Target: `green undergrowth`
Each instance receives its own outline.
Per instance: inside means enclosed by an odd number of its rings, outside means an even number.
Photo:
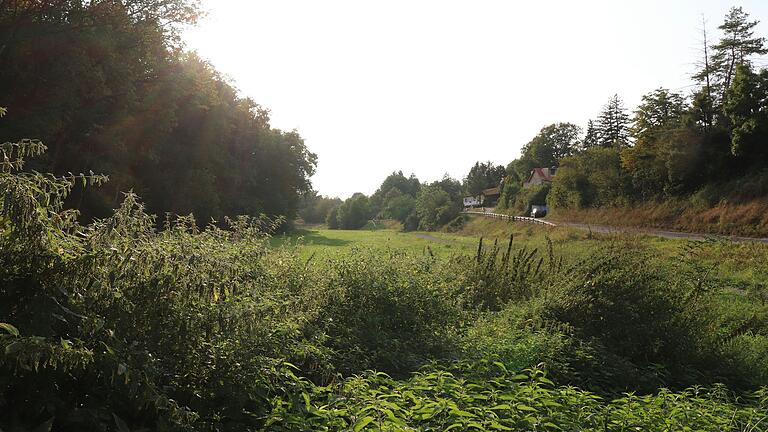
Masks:
[[[539,370],[509,371],[500,363],[481,362],[469,364],[459,363],[447,367],[427,366],[406,380],[395,380],[382,372],[369,372],[346,379],[341,383],[329,386],[316,386],[306,382],[303,391],[291,399],[277,399],[273,401],[274,409],[265,423],[270,430],[336,430],[429,431],[433,430],[558,431],[631,431],[642,430],[665,431],[676,430],[721,431],[727,430],[754,431],[766,430],[768,392],[764,389],[737,397],[723,386],[695,387],[676,392],[662,389],[651,395],[628,393],[611,398],[604,397],[569,386],[558,386]]]

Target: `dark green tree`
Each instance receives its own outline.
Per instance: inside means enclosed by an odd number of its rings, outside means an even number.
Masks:
[[[338,198],[334,198],[318,195],[317,191],[310,191],[302,196],[301,206],[298,214],[306,223],[317,224],[326,222],[326,217],[331,209],[340,205],[342,201]]]
[[[466,194],[474,196],[480,194],[484,189],[499,186],[505,174],[505,170],[503,166],[499,165],[495,165],[490,161],[486,162],[476,162],[464,179],[463,183],[463,187]]]
[[[416,199],[407,194],[399,194],[399,195],[392,197],[387,200],[387,204],[383,212],[385,218],[393,219],[405,224],[409,216],[415,211]]]
[[[577,126],[571,123],[556,123],[543,127],[540,131],[530,142],[524,145],[521,151],[521,156],[516,166],[520,176],[524,179],[533,168],[550,167],[557,167],[560,159],[572,155],[578,150],[581,145],[580,139],[581,129]]]
[[[371,214],[371,210],[368,197],[361,193],[355,193],[354,195],[343,202],[338,208],[337,215],[338,227],[342,229],[358,229],[363,227],[370,220]]]
[[[422,188],[416,201],[416,212],[419,219],[419,230],[432,231],[446,224],[456,218],[460,212],[460,202],[452,198],[449,193],[440,187],[437,182]]]
[[[338,212],[341,205],[339,205],[331,208],[326,216],[326,224],[329,229],[335,230],[340,228],[338,216]]]
[[[730,87],[738,65],[750,65],[750,57],[768,53],[765,46],[766,38],[754,36],[754,28],[760,21],[749,21],[749,15],[740,7],[732,7],[727,14],[723,23],[718,27],[723,33],[722,39],[712,47],[713,53],[711,59],[715,77],[719,85],[721,94],[720,101],[725,101],[725,94]]]
[[[554,178],[547,199],[548,205],[554,208],[580,208],[618,205],[625,204],[627,200],[626,180],[620,167],[620,151],[615,148],[596,147],[588,149],[573,156],[563,159],[557,174]]]
[[[595,147],[599,145],[599,139],[596,127],[595,126],[594,121],[590,119],[588,122],[584,138],[582,142],[582,149],[590,148]]]
[[[614,147],[617,148],[623,148],[629,146],[629,129],[630,117],[625,108],[622,100],[618,95],[614,95],[604,106],[602,111],[598,117],[596,128],[599,146],[606,148]]]
[[[185,214],[194,212],[202,225],[213,219],[221,223],[226,215],[250,214],[295,215],[302,194],[312,188],[309,181],[316,164],[316,156],[308,151],[299,133],[276,130],[269,125],[268,111],[249,99],[239,97],[234,87],[207,63],[193,54],[183,53],[178,44],[178,27],[191,23],[200,11],[195,0],[47,1],[8,0],[0,5],[0,93],[13,108],[9,122],[0,125],[0,141],[20,136],[39,136],[51,149],[30,167],[39,171],[60,173],[99,172],[109,174],[111,181],[103,188],[73,192],[67,203],[80,210],[83,219],[106,216],[119,204],[125,191],[133,190],[143,195],[151,212]]]
[[[768,152],[768,145],[765,140],[768,135],[768,71],[764,70],[757,74],[747,65],[739,64],[736,68],[734,80],[726,98],[723,109],[732,126],[731,133],[731,150],[733,155],[751,159],[753,163],[761,160]]]
[[[412,173],[409,178],[405,176],[402,171],[397,171],[387,176],[375,193],[370,198],[370,202],[373,214],[379,215],[387,206],[387,196],[394,190],[411,197],[415,199],[418,194],[421,184],[417,177]]]
[[[631,177],[636,193],[642,198],[646,199],[652,196],[657,196],[668,190],[669,180],[669,163],[672,157],[682,145],[673,137],[680,137],[675,131],[683,126],[683,120],[687,109],[684,98],[680,95],[663,88],[659,88],[650,93],[643,96],[642,101],[635,113],[630,131],[635,143],[633,147],[625,149],[622,153],[622,165]]]

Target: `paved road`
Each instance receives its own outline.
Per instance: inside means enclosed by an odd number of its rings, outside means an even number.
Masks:
[[[750,241],[768,244],[768,238],[759,238],[735,236],[727,236],[708,234],[692,233],[637,227],[623,227],[595,224],[574,223],[559,221],[550,221],[560,226],[566,226],[586,230],[590,229],[595,232],[606,233],[615,233],[620,232],[642,234],[667,238],[698,240],[703,240],[711,238],[725,239],[738,242]]]

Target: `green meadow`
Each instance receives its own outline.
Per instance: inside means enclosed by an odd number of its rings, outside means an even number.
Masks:
[[[454,233],[438,232],[403,232],[397,224],[391,223],[372,229],[369,224],[364,230],[331,230],[321,226],[299,227],[291,233],[278,235],[270,239],[271,246],[278,248],[294,248],[302,258],[332,257],[356,248],[364,248],[402,250],[419,254],[431,254],[442,257],[458,254],[472,254],[476,252],[481,238],[486,245],[496,242],[506,245],[512,236],[514,247],[526,247],[539,250],[545,249],[549,240],[555,249],[567,260],[576,261],[599,249],[618,244],[622,247],[650,251],[655,259],[672,260],[692,254],[695,262],[709,269],[708,276],[716,278],[732,289],[748,290],[757,286],[768,286],[768,264],[765,257],[768,245],[748,242],[733,242],[715,237],[702,241],[659,237],[651,235],[628,233],[605,234],[569,227],[544,227],[522,222],[511,222],[472,217],[462,230]]]

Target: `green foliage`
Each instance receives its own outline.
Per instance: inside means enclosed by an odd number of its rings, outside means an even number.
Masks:
[[[497,205],[497,209],[501,210],[513,208],[517,195],[522,190],[522,186],[521,182],[517,176],[508,175],[504,180],[501,187],[501,193]]]
[[[641,396],[631,393],[608,399],[571,387],[556,387],[543,371],[534,368],[519,372],[507,370],[501,363],[487,362],[457,363],[449,367],[429,366],[406,381],[397,381],[384,374],[373,372],[350,378],[337,385],[317,388],[307,383],[304,397],[289,401],[276,401],[266,425],[275,430],[544,430],[635,430],[639,428],[651,431],[684,430],[718,431],[723,430],[757,430],[766,419],[765,411],[768,401],[765,388],[742,399],[734,397],[721,387],[706,388],[696,387],[677,393],[664,390],[655,395]]]
[[[417,229],[433,231],[456,219],[461,209],[462,185],[458,181],[447,176],[428,185],[422,185],[415,176],[406,177],[400,172],[395,172],[386,178],[379,189],[370,198],[358,192],[335,209],[330,210],[325,223],[332,229],[359,229],[364,226],[370,218],[382,217],[395,220],[401,223],[404,231],[412,231]]]
[[[392,199],[404,195],[415,199],[418,194],[421,187],[420,181],[412,173],[410,177],[405,177],[402,171],[397,171],[389,175],[382,183],[375,193],[370,197],[373,213],[377,214],[380,212],[386,213],[389,202]],[[397,219],[402,222],[404,219]]]
[[[598,117],[595,129],[598,146],[605,148],[621,148],[629,146],[629,127],[630,118],[625,109],[622,100],[618,95],[614,95],[604,106]]]
[[[493,164],[491,161],[482,163],[477,161],[464,179],[463,186],[465,193],[470,196],[477,196],[485,189],[499,186],[505,174],[505,170],[503,166]]]
[[[415,212],[416,202],[415,198],[409,195],[403,194],[398,194],[400,195],[389,193],[386,202],[386,206],[383,210],[383,216],[386,218],[393,219],[405,224],[410,216]]]
[[[758,21],[749,21],[749,15],[740,7],[731,7],[723,22],[718,28],[724,33],[722,39],[712,47],[713,51],[709,73],[713,79],[715,88],[720,90],[720,95],[717,101],[723,103],[727,97],[727,93],[731,87],[738,66],[750,66],[750,56],[766,54],[768,50],[765,46],[765,37],[755,37],[752,32]]]
[[[508,244],[479,249],[476,255],[437,259],[434,255],[359,249],[330,260],[301,259],[291,250],[269,251],[267,233],[281,222],[243,217],[226,221],[227,229],[211,225],[201,232],[192,217],[168,217],[161,232],[133,193],[112,216],[83,227],[67,214],[62,202],[75,181],[17,172],[11,167],[0,175],[3,209],[0,236],[0,410],[13,416],[0,418],[0,427],[11,430],[44,427],[53,430],[111,429],[194,430],[333,430],[341,428],[436,428],[557,429],[642,426],[650,430],[668,427],[753,427],[765,410],[765,390],[748,393],[764,383],[765,321],[753,320],[729,332],[712,308],[712,286],[696,261],[680,261],[681,268],[667,269],[634,263],[651,261],[624,244],[581,263],[565,265],[550,246],[545,253]],[[741,392],[738,401],[725,387],[695,388],[674,393],[657,387],[713,382],[709,376],[725,379]],[[639,389],[652,394],[615,396],[612,391]],[[601,396],[571,387],[569,383],[599,391]],[[369,369],[389,372],[402,380]]]
[[[299,215],[305,223],[312,224],[321,224],[326,222],[328,215],[332,208],[339,206],[342,202],[339,198],[332,198],[318,195],[314,190],[305,194],[302,199],[301,207],[299,210]]]
[[[222,422],[221,417],[236,425],[258,412],[258,397],[279,390],[285,372],[283,362],[298,345],[287,341],[302,339],[296,324],[306,320],[308,303],[293,304],[288,295],[292,279],[274,276],[260,264],[266,250],[264,232],[277,226],[269,221],[243,218],[228,221],[228,231],[211,226],[199,233],[193,218],[183,217],[167,221],[165,231],[156,233],[154,218],[145,214],[134,194],[129,194],[113,216],[86,226],[78,225],[71,210],[64,210],[63,201],[77,181],[92,184],[104,181],[99,175],[62,178],[6,171],[1,174],[2,208],[0,231],[0,314],[6,321],[0,339],[0,376],[2,411],[13,415],[2,419],[2,427],[36,426],[48,421],[55,430],[109,428],[118,418],[136,428],[171,430]],[[268,279],[284,288],[261,291]],[[17,145],[18,154],[28,154],[29,145]],[[215,400],[228,400],[226,405],[209,404]]]
[[[564,159],[553,180],[551,192],[548,196],[548,204],[554,208],[577,208],[594,206],[619,205],[625,200],[626,180],[621,170],[620,152],[614,148],[591,148],[569,158]]]
[[[416,213],[419,219],[419,229],[429,231],[434,230],[446,224],[454,219],[459,215],[460,209],[460,202],[452,198],[450,194],[439,186],[438,183],[422,187],[416,202]]]
[[[551,189],[551,184],[547,183],[539,185],[533,185],[527,188],[523,188],[516,194],[514,205],[510,207],[518,214],[529,215],[533,205],[545,205]]]
[[[338,213],[339,206],[333,206],[328,212],[325,220],[326,224],[329,229],[339,229],[340,225],[339,226]]]
[[[460,297],[456,286],[442,279],[442,267],[431,256],[413,257],[402,252],[353,250],[349,255],[330,262],[324,270],[321,292],[325,293],[319,325],[323,327],[333,354],[333,363],[344,373],[354,373],[373,368],[391,373],[406,373],[415,369],[429,359],[441,358],[453,349],[451,331],[461,320],[464,313],[460,307]]]
[[[40,2],[12,0],[0,7],[0,91],[11,110],[0,128],[0,142],[36,135],[51,149],[30,167],[41,172],[71,173],[109,172],[110,183],[99,189],[75,190],[68,201],[80,211],[84,220],[107,216],[119,205],[122,191],[134,190],[142,195],[152,213],[196,214],[202,227],[212,219],[222,222],[225,215],[265,213],[293,218],[299,205],[299,195],[311,189],[309,180],[317,161],[296,132],[283,132],[270,126],[268,111],[249,99],[241,98],[234,86],[202,59],[179,49],[178,29],[193,22],[200,13],[198,0],[46,1]]]
[[[764,70],[757,74],[748,67],[743,65],[737,65],[732,86],[727,94],[723,109],[725,114],[733,125],[731,145],[731,150],[734,155],[750,158],[761,158],[768,155],[768,151],[762,139],[768,134],[768,71]]]
[[[337,209],[337,213],[336,217],[339,229],[359,229],[366,225],[371,215],[371,210],[368,197],[360,193],[356,193],[351,197],[344,201]]]
[[[581,145],[579,137],[582,128],[570,123],[557,123],[543,127],[536,136],[528,143],[524,145],[521,151],[521,156],[515,167],[520,177],[525,180],[533,168],[554,167],[558,166],[561,159],[573,155]]]
[[[758,21],[749,21],[749,15],[738,7],[732,7],[719,27],[723,35],[718,43],[710,45],[704,28],[703,67],[693,77],[701,86],[694,90],[691,100],[687,101],[679,94],[660,88],[644,96],[629,127],[629,120],[617,95],[610,100],[597,122],[590,121],[584,143],[585,152],[562,161],[563,167],[554,181],[550,204],[554,209],[614,206],[658,200],[685,199],[699,189],[708,194],[719,187],[712,184],[729,182],[738,177],[746,177],[762,165],[768,152],[763,142],[768,131],[766,71],[753,70],[752,58],[766,53],[765,38],[753,35]],[[617,168],[612,156],[589,151],[596,146],[620,149],[621,165]],[[712,201],[716,203],[726,199],[728,194],[724,193]],[[631,135],[634,146],[628,147]]]

